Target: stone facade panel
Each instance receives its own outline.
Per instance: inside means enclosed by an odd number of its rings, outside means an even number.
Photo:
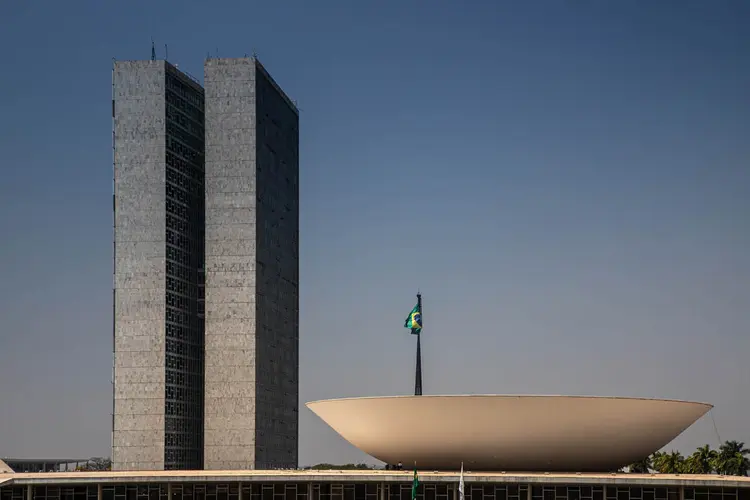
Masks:
[[[147,448],[152,446],[161,439],[163,441],[163,431],[157,430],[152,430],[148,431],[141,429],[135,430],[114,430],[114,439],[122,446],[129,447],[143,447]]]
[[[206,446],[211,447],[244,446],[251,447],[255,447],[255,430],[252,426],[244,429],[224,428],[220,428],[216,430],[206,428]],[[246,420],[251,422],[255,419],[251,417]],[[238,419],[234,419],[230,422],[233,424]]]
[[[121,381],[125,386],[136,388],[138,384],[157,383],[163,386],[165,379],[165,372],[160,368],[157,370],[146,368],[119,367],[116,374],[116,384]]]
[[[210,262],[206,262],[206,274],[212,273],[216,274],[221,273],[248,273],[248,276],[255,277],[256,263],[254,260],[248,260],[246,256],[233,256],[213,256]],[[220,276],[217,276],[216,279],[224,279]]]
[[[146,429],[162,429],[164,426],[164,415],[162,414],[157,415],[139,414],[116,414],[114,420],[114,431],[130,431]]]
[[[206,308],[205,317],[207,322],[211,321],[212,325],[218,321],[233,320],[245,320],[254,322],[255,318],[255,302],[247,300],[239,300],[236,295],[225,293],[215,290],[209,293],[207,289],[206,296]],[[216,297],[218,301],[222,295],[236,298],[233,302],[212,302],[209,307],[209,299]],[[214,327],[205,335],[209,337],[218,333]],[[243,296],[242,299],[247,299],[252,297]],[[248,289],[244,289],[246,296]],[[208,345],[205,348],[210,349]]]
[[[227,236],[234,230],[231,228],[226,228],[224,232],[213,231],[206,235],[205,248],[206,246],[206,262],[209,264],[214,256],[245,256],[250,259],[254,254],[256,244],[254,239],[247,239],[241,240],[235,239],[231,239]],[[215,229],[210,228],[208,224],[206,229]]]
[[[227,445],[229,446],[206,445],[204,452],[204,461],[207,470],[239,470],[246,469],[250,470],[255,469],[255,447],[249,446]],[[232,460],[228,460],[231,456]]]
[[[163,419],[164,415],[164,407],[163,400],[153,399],[138,399],[136,394],[132,398],[126,399],[116,399],[114,403],[115,419],[119,416],[123,418],[129,418],[130,416],[147,415]],[[149,429],[154,428],[151,423],[144,425],[143,429]],[[158,420],[146,420],[144,422],[158,422]],[[152,424],[157,425],[157,423]]]
[[[227,424],[227,428],[234,428],[238,425],[244,425],[239,421],[254,421],[255,409],[255,398],[216,397],[212,399],[216,406],[206,407],[205,417],[207,424],[207,428],[211,427],[211,416],[219,416],[226,419]],[[248,419],[249,414],[254,417]]]
[[[164,173],[165,149],[165,69],[163,61],[128,61],[114,63],[114,110],[115,161],[114,184],[115,234],[115,312],[114,400],[113,468],[123,470],[164,468],[164,390],[160,382],[164,377],[164,346],[165,283],[163,274],[165,251],[165,196]],[[127,432],[116,428],[129,421]]]
[[[122,378],[115,376],[115,389],[114,394],[115,400],[120,399],[131,399],[136,395],[141,399],[164,399],[164,389],[163,384],[152,382],[143,383],[127,382]],[[123,382],[118,385],[117,381]]]
[[[206,178],[206,189],[218,193],[230,193],[234,192],[251,193],[256,193],[255,165],[255,161],[243,161],[239,162],[212,162],[206,165],[211,169],[210,174]]]
[[[248,151],[253,155],[249,158],[240,158],[235,151],[228,152],[220,151],[213,152],[215,160],[206,162],[206,173],[207,189],[211,189],[212,191],[223,192],[224,187],[215,185],[218,183],[223,183],[229,185],[239,180],[255,183],[256,174],[255,169],[256,152],[254,147]],[[227,187],[228,191],[235,188]],[[209,184],[210,181],[215,184]]]
[[[235,190],[221,193],[216,193],[212,198],[210,204],[207,204],[207,209],[213,211],[217,209],[229,210],[246,209],[244,210],[251,209],[254,203],[255,192],[248,192],[234,191]],[[240,223],[249,223],[246,219]],[[213,223],[214,225],[218,225],[217,223]]]

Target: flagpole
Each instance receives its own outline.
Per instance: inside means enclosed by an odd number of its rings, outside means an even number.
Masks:
[[[415,396],[422,396],[422,381],[421,358],[421,327],[417,334],[417,341],[416,364],[415,387]],[[421,295],[419,292],[417,295],[417,303],[418,309],[423,327],[422,302]]]
[[[458,500],[465,500],[464,488],[464,475],[463,462],[461,462],[461,468],[459,484],[458,489]]]

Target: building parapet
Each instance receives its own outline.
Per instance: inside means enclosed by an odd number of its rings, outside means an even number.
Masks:
[[[173,483],[280,482],[354,483],[360,482],[403,483],[412,481],[412,471],[358,471],[344,470],[322,471],[266,470],[247,471],[159,471],[65,472],[0,474],[0,482],[5,486],[75,484]],[[618,473],[614,474],[568,473],[538,473],[464,472],[464,482],[468,484],[477,483],[513,484],[622,485],[750,488],[750,477],[732,476],[672,474],[638,474]],[[461,478],[457,472],[419,471],[420,480],[425,483],[456,483]]]

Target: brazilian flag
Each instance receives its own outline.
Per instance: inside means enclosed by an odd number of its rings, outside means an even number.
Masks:
[[[411,329],[411,334],[420,334],[422,327],[422,322],[421,309],[420,304],[416,304],[407,318],[403,327]]]
[[[411,496],[411,500],[416,500],[417,496],[418,486],[419,488],[419,479],[416,467],[416,465],[415,464],[414,473],[412,487]]]

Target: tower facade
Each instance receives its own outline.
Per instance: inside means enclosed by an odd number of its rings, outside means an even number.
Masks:
[[[204,95],[200,85],[165,61],[126,61],[115,63],[113,80],[114,166],[114,357],[113,462],[117,469],[202,469],[203,434],[204,338],[203,301],[204,221]]]
[[[204,90],[195,80],[165,61],[116,61],[113,71],[114,209],[114,273],[113,468],[122,470],[291,468],[297,466],[298,369],[298,115],[295,107],[255,58],[207,60]]]
[[[299,122],[297,109],[255,57],[234,59],[208,59],[205,64],[206,126],[206,327],[205,346],[206,366],[205,465],[206,469],[234,469],[253,464],[255,468],[293,468],[297,466],[299,305],[298,283],[299,275]]]

